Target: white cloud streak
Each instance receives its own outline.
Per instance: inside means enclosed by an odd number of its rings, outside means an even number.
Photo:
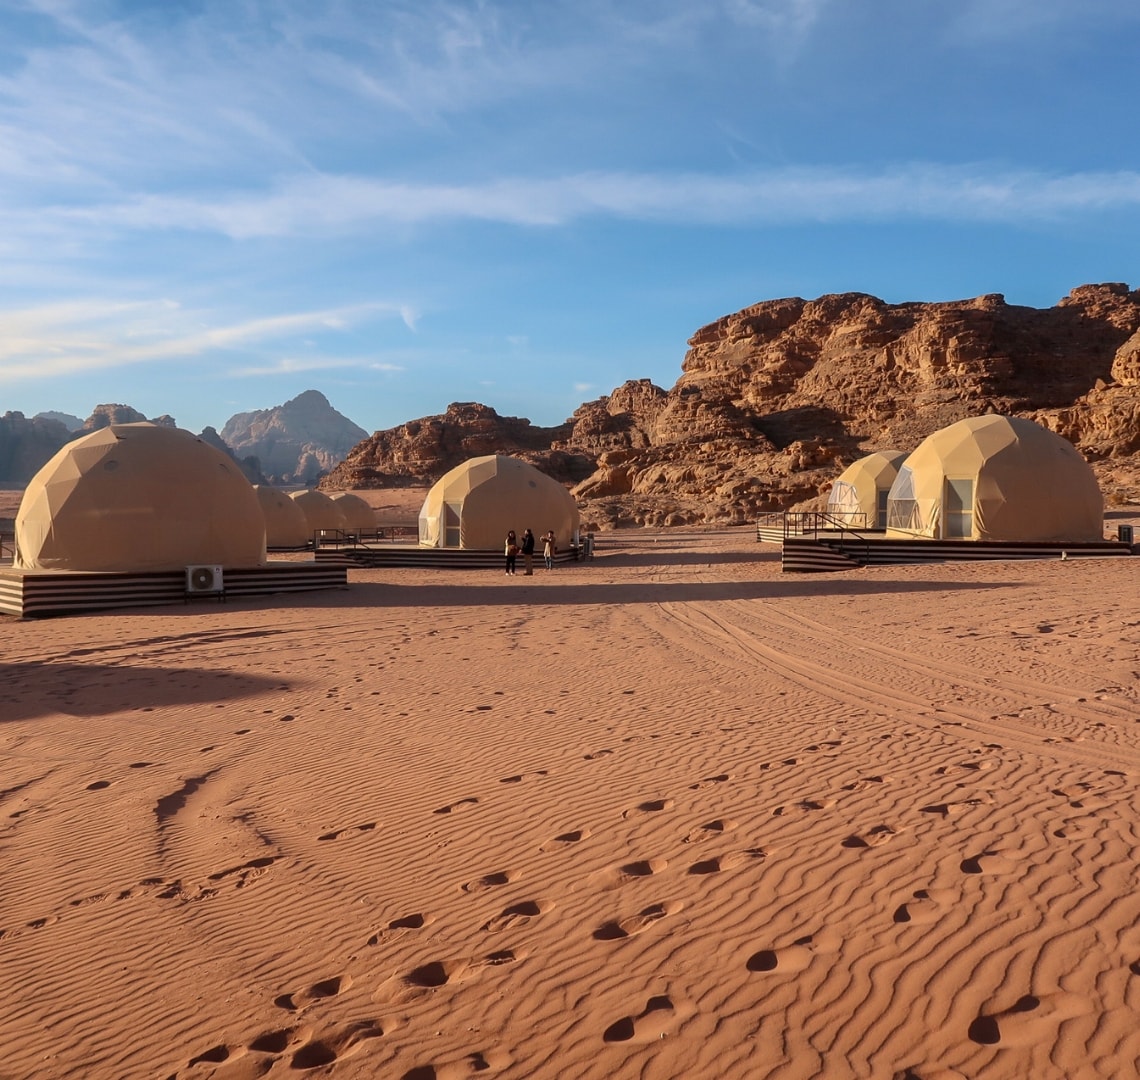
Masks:
[[[208,326],[204,314],[186,311],[171,301],[126,302],[87,300],[0,312],[0,383],[71,375],[138,364],[160,365],[227,350],[248,349],[265,342],[282,341],[307,332],[337,330],[380,315],[400,315],[399,304],[371,304],[257,318],[229,324]],[[255,372],[261,374],[306,369],[281,361]],[[373,361],[325,361],[315,361],[316,366],[369,366]]]
[[[348,176],[300,176],[260,195],[243,193],[212,200],[188,197],[148,196],[121,203],[81,208],[59,207],[43,213],[63,225],[142,230],[178,230],[219,234],[238,241],[269,237],[336,235],[359,229],[469,221],[497,222],[506,225],[556,227],[596,218],[693,225],[747,226],[834,222],[933,220],[1019,223],[1140,206],[1140,171],[1074,173],[1066,175],[920,164],[882,172],[796,168],[728,176],[590,172],[557,178],[507,178],[480,184],[416,184]],[[414,313],[403,316],[414,329]]]

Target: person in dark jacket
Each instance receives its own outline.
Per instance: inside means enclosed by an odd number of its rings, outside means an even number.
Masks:
[[[514,530],[510,530],[507,535],[506,539],[504,552],[505,556],[505,573],[510,576],[515,574],[516,557],[519,550],[517,539]]]
[[[524,574],[527,576],[533,576],[533,558],[535,547],[535,538],[530,528],[526,528],[523,534],[521,546],[521,550],[524,558]]]

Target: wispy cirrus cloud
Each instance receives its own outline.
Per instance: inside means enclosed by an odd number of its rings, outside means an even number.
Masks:
[[[149,196],[119,203],[82,207],[55,207],[44,214],[75,225],[142,230],[180,230],[221,234],[233,239],[334,234],[359,228],[464,221],[487,221],[519,226],[561,226],[596,217],[686,225],[738,225],[883,220],[999,221],[1013,223],[1140,206],[1140,171],[1125,171],[1058,174],[917,163],[875,173],[864,169],[789,168],[732,175],[613,173],[593,172],[554,178],[515,177],[468,185],[396,182],[355,176],[304,176],[293,178],[262,194],[242,193],[219,199]]]
[[[325,372],[352,369],[393,374],[405,371],[405,366],[376,360],[369,357],[337,357],[316,356],[312,357],[285,357],[266,364],[233,367],[226,373],[231,377],[237,378],[256,377],[273,377],[312,372]]]
[[[212,353],[249,349],[272,342],[288,342],[297,335],[315,332],[336,332],[382,316],[400,316],[400,304],[377,303],[261,317],[230,323],[216,322],[209,313],[190,311],[169,300],[127,302],[84,300],[0,312],[0,383],[56,377],[140,364],[162,365]]]

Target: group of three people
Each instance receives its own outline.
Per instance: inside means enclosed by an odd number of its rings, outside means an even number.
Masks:
[[[506,575],[515,575],[516,556],[521,552],[524,559],[524,575],[533,575],[533,557],[536,541],[531,529],[527,528],[523,533],[521,544],[513,529],[508,532],[505,543]],[[549,530],[542,538],[545,567],[549,570],[553,569],[553,558],[556,552],[556,539],[553,530]]]

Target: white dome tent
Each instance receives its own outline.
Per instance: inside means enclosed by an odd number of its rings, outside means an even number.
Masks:
[[[849,465],[832,485],[827,504],[827,515],[844,525],[855,528],[882,529],[886,527],[888,495],[906,454],[898,451],[880,451],[861,458]]]
[[[16,519],[16,567],[31,570],[118,572],[182,570],[196,563],[225,567],[252,567],[264,564],[266,556],[266,528],[256,493],[235,462],[227,455],[188,431],[146,423],[112,424],[65,445],[40,470],[26,488]]]
[[[448,472],[428,492],[419,514],[419,545],[429,547],[491,550],[502,548],[507,531],[513,528],[520,536],[525,528],[531,528],[537,536],[553,529],[559,549],[578,545],[580,524],[577,504],[565,487],[526,462],[500,454],[470,459]]]
[[[888,497],[887,537],[1039,542],[1052,541],[1095,541],[1103,539],[1103,499],[1092,469],[1070,442],[1029,420],[988,414],[960,421],[929,436],[910,454],[900,468]]]

